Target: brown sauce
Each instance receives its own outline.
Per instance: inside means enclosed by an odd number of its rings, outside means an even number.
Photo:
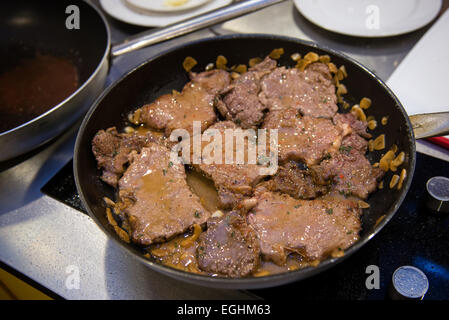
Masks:
[[[199,269],[196,257],[196,250],[198,245],[196,241],[197,238],[201,232],[201,227],[197,225],[198,230],[189,231],[184,234],[177,236],[169,241],[160,244],[152,245],[148,250],[151,256],[163,264],[178,269],[195,273],[205,273]]]
[[[78,73],[76,67],[69,59],[47,55],[38,54],[33,58],[22,59],[18,65],[0,75],[0,133],[14,128],[24,123],[29,121],[52,108],[62,101],[75,91],[79,85]]]
[[[213,182],[205,177],[200,173],[196,171],[192,170],[187,170],[186,174],[187,176],[187,183],[190,187],[193,193],[199,196],[201,202],[205,209],[212,213],[219,210],[219,203],[218,194],[214,186]]]
[[[192,231],[189,231],[164,243],[150,246],[149,253],[157,260],[163,264],[178,269],[195,273],[206,273],[199,269],[196,259],[196,251],[197,245],[196,241],[185,241],[192,237]],[[217,191],[214,187],[213,182],[194,170],[186,170],[187,182],[193,192],[200,197],[202,204],[208,211],[213,212],[219,210],[219,204]],[[303,268],[314,264],[312,263],[303,261],[299,255],[291,254],[288,258],[285,266],[279,266],[272,262],[262,260],[258,269],[252,276],[261,276],[286,272]]]

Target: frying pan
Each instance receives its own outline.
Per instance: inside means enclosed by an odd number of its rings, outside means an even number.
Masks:
[[[81,14],[80,29],[76,30],[66,29],[65,24],[68,16],[65,12],[68,5],[74,2],[64,1],[30,1],[19,0],[15,1],[2,1],[0,5],[0,72],[7,70],[16,64],[23,58],[33,57],[38,52],[67,58],[77,67],[80,87],[64,100],[44,113],[30,120],[7,131],[0,132],[0,161],[8,160],[27,152],[57,136],[71,125],[85,113],[104,86],[108,70],[109,30],[103,16],[92,6],[82,1],[75,2],[79,8]]]
[[[94,6],[85,1],[75,0],[46,1],[16,0],[15,1],[0,1],[0,73],[8,70],[22,59],[35,56],[37,52],[69,59],[77,67],[80,86],[76,91],[59,103],[40,115],[0,134],[0,162],[8,160],[25,153],[47,142],[65,130],[84,114],[104,87],[109,67],[114,57],[212,25],[286,0],[250,0],[228,6],[186,21],[182,21],[162,29],[149,30],[113,46],[111,44],[109,27],[103,14]],[[79,29],[66,28],[66,21],[74,11],[66,10],[69,5],[76,5],[79,10]]]
[[[415,166],[415,139],[412,124],[400,102],[385,84],[365,67],[352,59],[340,53],[313,43],[287,37],[271,35],[240,35],[222,36],[196,41],[165,52],[143,63],[125,75],[99,97],[85,117],[77,137],[74,156],[74,169],[76,184],[81,199],[89,214],[103,231],[122,248],[139,261],[152,269],[177,279],[197,284],[213,287],[240,289],[260,288],[280,285],[306,278],[323,271],[346,259],[358,250],[388,223],[400,206],[410,186]],[[316,267],[309,267],[295,271],[255,278],[228,279],[194,274],[174,269],[144,258],[142,250],[136,246],[121,241],[107,221],[103,197],[115,198],[115,191],[100,180],[100,173],[91,150],[91,141],[98,130],[114,126],[119,130],[124,128],[128,113],[166,93],[170,93],[173,89],[180,90],[189,80],[182,66],[185,56],[193,56],[199,63],[192,71],[202,71],[208,63],[215,61],[218,55],[224,55],[229,61],[228,65],[245,64],[250,58],[267,56],[273,48],[284,48],[285,53],[278,62],[282,65],[293,66],[290,55],[297,52],[303,54],[312,51],[322,54],[328,54],[336,65],[345,65],[349,77],[343,81],[350,92],[345,98],[351,103],[357,103],[363,97],[370,97],[374,105],[365,111],[379,120],[384,116],[388,116],[388,126],[379,125],[372,133],[374,137],[384,133],[386,137],[386,150],[396,143],[398,150],[406,152],[406,159],[402,167],[408,172],[401,190],[385,188],[372,194],[368,200],[370,207],[364,210],[362,218],[363,229],[360,234],[360,240],[347,250],[342,258],[328,258]],[[382,151],[369,152],[368,157],[372,163],[379,161]],[[448,131],[447,121],[446,126],[440,125],[439,133]],[[386,183],[391,179],[392,173],[388,172],[385,178]],[[424,126],[421,121],[421,136],[425,136]],[[421,120],[430,118],[422,115]]]

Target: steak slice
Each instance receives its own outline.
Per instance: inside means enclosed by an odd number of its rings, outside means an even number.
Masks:
[[[315,172],[317,177],[322,181],[332,181],[331,191],[338,192],[346,196],[353,195],[365,200],[370,193],[377,189],[377,183],[383,176],[384,172],[379,168],[374,168],[364,154],[354,148],[342,146],[339,152],[333,153],[330,158],[322,161],[319,165],[310,168]]]
[[[348,147],[351,149],[353,148],[363,153],[366,153],[368,144],[367,139],[372,137],[367,131],[367,123],[359,120],[351,113],[342,114],[338,113],[333,117],[333,121],[336,126],[341,128],[344,132],[344,137],[342,141],[342,146]]]
[[[130,199],[133,204],[123,210],[128,219],[131,230],[131,237],[134,242],[145,245],[164,241],[176,235],[184,232],[194,224],[204,224],[211,215],[201,204],[199,197],[192,193],[187,183],[185,170],[183,164],[175,164],[170,161],[170,150],[164,146],[151,142],[137,154],[133,154],[134,159],[119,181],[119,195],[121,200]]]
[[[248,213],[247,220],[256,232],[260,243],[261,252],[264,259],[272,261],[279,265],[284,265],[289,253],[297,252],[307,260],[311,261],[324,258],[337,250],[345,250],[359,239],[358,233],[361,229],[360,215],[361,211],[354,201],[341,199],[297,200],[287,195],[269,192],[263,192],[257,195],[257,205]]]
[[[207,221],[207,231],[201,234],[198,241],[197,253],[197,257],[199,268],[207,272],[232,277],[244,277],[249,275],[257,269],[260,261],[260,251],[255,232],[237,212],[233,211],[221,218],[212,218]]]
[[[264,121],[263,128],[270,129],[278,129],[278,158],[280,163],[292,160],[305,162],[308,166],[316,164],[330,153],[338,150],[341,145],[342,137],[342,133],[341,129],[333,124],[331,120],[322,118],[314,118],[309,116],[305,116],[301,118],[297,117],[294,110],[286,110],[282,111],[273,111],[269,112]]]
[[[99,130],[92,140],[92,150],[97,162],[98,168],[103,169],[101,179],[105,182],[114,187],[116,187],[120,177],[126,169],[126,165],[130,162],[132,158],[130,155],[132,151],[140,152],[141,149],[150,141],[157,141],[161,143],[163,139],[158,132],[147,131],[142,134],[137,131],[132,133],[118,133],[115,126],[104,130]]]
[[[220,69],[215,69],[213,70],[196,73],[191,72],[189,75],[191,79],[191,83],[195,86],[199,86],[203,89],[208,93],[212,95],[216,95],[229,85],[231,81],[231,77],[228,72]]]
[[[167,137],[174,129],[186,129],[191,135],[193,131],[193,122],[198,120],[201,124],[202,130],[204,130],[216,121],[216,115],[214,111],[214,101],[217,93],[230,84],[230,77],[229,73],[223,70],[212,70],[196,74],[191,74],[192,80],[185,85],[181,93],[175,92],[161,96],[151,103],[143,106],[135,111],[134,116],[141,123],[158,130],[164,130]]]
[[[354,149],[359,151],[363,154],[367,153],[368,146],[368,142],[366,139],[355,133],[351,133],[343,138],[342,143],[342,149],[351,150],[349,149]]]
[[[228,120],[234,121],[237,124],[243,128],[256,128],[261,122],[264,115],[264,111],[268,108],[260,102],[258,96],[261,90],[260,85],[261,78],[273,70],[276,66],[276,61],[266,57],[265,60],[255,66],[235,80],[225,89],[221,92],[221,98],[217,101],[216,106],[219,112]]]
[[[371,134],[367,133],[367,122],[365,122],[358,120],[354,114],[350,113],[338,113],[333,117],[333,121],[335,125],[342,127],[349,126],[349,127],[352,132],[357,134],[363,137],[368,139],[371,138]]]
[[[320,184],[316,184],[312,171],[301,169],[296,162],[291,161],[282,166],[279,167],[278,171],[268,183],[268,189],[277,192],[285,193],[296,199],[312,199],[325,194],[328,192],[328,186]]]
[[[234,162],[227,165],[225,158],[225,141],[220,142],[222,147],[220,150],[221,154],[216,157],[221,159],[221,163],[212,162],[214,153],[207,155],[206,148],[209,142],[202,142],[202,161],[198,164],[193,163],[193,168],[200,172],[213,181],[218,193],[220,207],[226,209],[232,208],[243,199],[252,195],[253,188],[265,175],[261,174],[260,166],[256,164],[250,164],[246,156],[242,164],[236,163],[238,153],[243,153],[247,154],[248,139],[244,139],[243,150],[237,150],[237,143],[234,141],[232,150]],[[240,128],[236,124],[230,121],[221,121],[212,126],[207,130],[216,130],[220,135],[220,139],[224,138],[226,129],[236,130]],[[206,163],[205,159],[210,159],[212,163]]]
[[[272,111],[291,109],[304,115],[315,117],[319,117],[332,118],[338,110],[336,93],[335,87],[328,66],[322,63],[313,63],[306,68],[303,72],[296,68],[291,68],[279,67],[263,78],[261,85],[260,101]]]

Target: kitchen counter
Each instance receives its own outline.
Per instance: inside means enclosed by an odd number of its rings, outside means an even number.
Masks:
[[[138,263],[106,236],[88,216],[43,194],[40,190],[73,156],[73,149],[79,122],[64,134],[29,154],[0,165],[0,261],[65,299],[241,299],[256,298],[251,294],[244,291],[210,289],[179,282],[155,272]],[[428,27],[406,35],[383,39],[362,39],[337,35],[314,26],[298,13],[291,2],[286,2],[240,18],[232,20],[209,29],[204,30],[114,59],[107,81],[107,86],[133,67],[155,54],[174,46],[196,39],[237,32],[260,33],[276,33],[314,41],[344,52],[362,63],[386,81],[400,62],[425,32]],[[127,25],[107,17],[111,27],[113,43],[121,40],[145,29]],[[418,141],[417,150],[449,162],[449,152],[432,144]],[[72,281],[79,274],[79,284]],[[449,1],[444,1],[444,9],[448,6]]]

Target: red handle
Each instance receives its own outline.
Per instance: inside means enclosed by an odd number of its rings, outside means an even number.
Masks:
[[[431,137],[433,138],[429,138],[425,139],[444,148],[449,150],[449,139],[444,137]]]

